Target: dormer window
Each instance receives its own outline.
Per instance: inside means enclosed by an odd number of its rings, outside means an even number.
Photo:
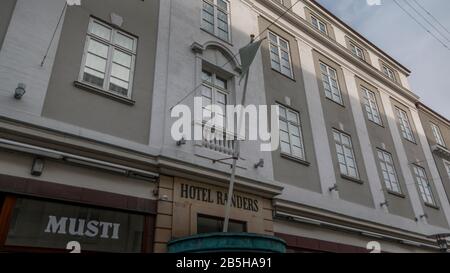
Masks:
[[[327,35],[328,35],[328,33],[326,23],[325,23],[316,17],[315,16],[311,16],[311,22],[313,26],[314,27],[321,32]]]

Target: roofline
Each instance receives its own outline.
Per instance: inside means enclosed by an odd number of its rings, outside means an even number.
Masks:
[[[421,102],[417,102],[416,105],[417,108],[419,109],[423,109],[427,111],[446,122],[449,126],[450,124],[450,120],[445,117],[428,106]]]
[[[370,45],[383,54],[391,61],[393,62],[404,70],[409,74],[413,73],[410,70],[395,59],[384,51],[378,47],[353,28],[344,22],[338,17],[315,0],[308,0],[313,3],[324,12],[328,15],[330,16],[341,24],[349,30],[354,34]]]

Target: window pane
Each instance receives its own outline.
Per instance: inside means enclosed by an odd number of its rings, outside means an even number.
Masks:
[[[123,81],[114,77],[111,77],[110,80],[110,90],[125,96],[129,94],[128,93],[129,86],[128,82]]]
[[[104,74],[91,69],[87,67],[86,66],[84,72],[83,77],[83,81],[85,81],[91,83],[100,87],[103,87],[104,81]]]
[[[228,10],[228,5],[226,1],[221,0],[217,0],[217,3],[218,7],[224,10]]]
[[[108,57],[108,51],[109,47],[108,46],[104,44],[91,39],[89,42],[89,46],[88,51],[92,53],[101,57],[106,58]]]
[[[97,36],[106,40],[111,40],[111,29],[99,24],[95,22],[92,25],[92,34],[96,35]]]
[[[111,75],[123,81],[128,82],[129,82],[130,78],[130,71],[129,69],[122,66],[116,64],[112,64],[111,71]]]
[[[282,142],[281,143],[281,151],[284,153],[291,154],[290,145],[288,143]]]
[[[92,69],[96,70],[100,72],[105,72],[106,68],[106,60],[97,56],[88,53],[86,59],[86,66]]]
[[[216,77],[215,85],[223,89],[226,89],[227,87],[227,81],[218,77]]]
[[[276,36],[273,34],[269,32],[269,38],[272,43],[277,44],[278,44],[277,36]]]
[[[296,124],[300,123],[298,121],[298,116],[295,112],[289,111],[288,112],[288,121],[292,122]]]
[[[114,52],[113,60],[114,62],[126,67],[130,68],[131,67],[132,57],[131,55],[123,53],[123,52],[116,50]]]
[[[202,80],[205,81],[212,83],[212,74],[206,71],[202,71]]]
[[[114,39],[115,44],[127,49],[132,50],[134,49],[134,43],[133,39],[130,38],[118,32],[115,35],[115,39]]]

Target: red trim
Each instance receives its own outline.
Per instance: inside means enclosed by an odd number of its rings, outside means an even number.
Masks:
[[[46,182],[37,180],[10,176],[4,175],[0,175],[0,192],[11,193],[38,197],[69,202],[103,207],[156,215],[157,211],[156,207],[158,203],[154,200],[151,200],[123,195],[105,192],[83,188],[64,185],[50,182]]]
[[[303,237],[280,233],[276,233],[275,236],[280,238],[286,241],[288,248],[296,252],[319,252],[342,253],[368,253],[369,251],[363,248],[354,246],[337,243]]]

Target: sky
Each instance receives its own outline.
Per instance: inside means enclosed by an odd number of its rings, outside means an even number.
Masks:
[[[427,105],[450,120],[450,86],[448,82],[450,78],[450,49],[446,48],[425,30],[421,27],[399,7],[395,4],[394,0],[316,0],[321,4],[381,49],[412,71],[409,81],[413,92],[420,96],[423,103]],[[450,48],[450,34],[443,29],[422,9],[414,1],[421,5],[441,23],[450,33],[450,0],[397,0],[397,2],[412,14],[418,20],[437,36],[440,40]],[[406,1],[420,12],[437,28],[439,32],[432,27],[409,6]],[[378,2],[382,3],[379,5],[370,5]]]

